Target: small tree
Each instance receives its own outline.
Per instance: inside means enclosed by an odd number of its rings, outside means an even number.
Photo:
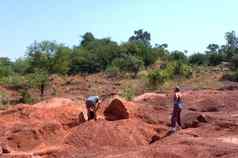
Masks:
[[[157,88],[159,85],[160,87],[163,86],[166,81],[167,80],[169,79],[169,75],[167,71],[161,70],[154,70],[150,72],[147,76],[149,83],[150,86],[152,86],[152,88]]]
[[[208,62],[208,58],[206,54],[198,53],[194,54],[189,57],[189,63],[195,65],[206,65]]]
[[[48,84],[49,83],[48,74],[46,71],[42,70],[38,70],[40,69],[36,70],[35,71],[35,72],[31,74],[28,75],[28,84],[31,86],[29,87],[36,88],[34,87],[39,88],[41,97],[43,97],[44,96],[45,88]]]
[[[238,69],[238,54],[237,54],[233,56],[231,60],[232,63],[235,69]]]

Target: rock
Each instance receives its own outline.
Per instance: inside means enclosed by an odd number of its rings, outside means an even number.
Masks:
[[[196,112],[184,112],[186,113],[182,114],[182,124],[183,128],[195,128],[199,127],[201,123],[207,123],[208,121],[208,119],[206,118],[207,117],[201,114]]]
[[[136,105],[134,103],[130,102],[124,100],[119,98],[114,98],[116,99],[113,99],[109,106],[105,109],[104,114],[106,120],[112,121],[124,119],[128,119],[132,117],[136,110]]]

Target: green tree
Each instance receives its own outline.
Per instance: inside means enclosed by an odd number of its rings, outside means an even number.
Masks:
[[[145,31],[142,30],[144,29],[138,29],[140,30],[136,30],[134,31],[134,35],[132,35],[129,39],[130,42],[142,42],[145,46],[149,47],[150,46],[151,34],[149,32]]]
[[[196,54],[192,54],[189,58],[189,63],[195,65],[204,65],[208,64],[208,56],[206,54],[198,53],[194,53]]]
[[[70,48],[66,47],[59,47],[52,58],[52,67],[51,69],[52,73],[65,74],[63,75],[67,74],[70,68],[70,61],[71,63],[70,59],[72,50]]]
[[[238,69],[238,54],[236,54],[232,57],[231,61],[234,67],[234,69]]]
[[[232,32],[227,32],[225,35],[226,42],[227,42],[225,51],[224,53],[226,54],[226,58],[227,60],[231,60],[232,56],[235,56],[233,55],[238,54],[238,37],[236,37],[236,32],[234,31],[230,31]]]
[[[13,66],[14,72],[15,72],[22,75],[26,74],[27,72],[30,68],[30,60],[27,58],[19,58],[14,62]]]
[[[48,72],[44,70],[40,69],[35,70],[33,73],[27,75],[27,78],[29,87],[36,88],[37,88],[41,91],[40,92],[41,97],[43,97],[45,92],[45,89],[49,82]]]
[[[183,52],[176,50],[170,53],[170,58],[171,60],[180,61],[184,63],[187,63],[188,59],[184,52]]]
[[[50,42],[52,41],[47,41],[37,42],[35,41],[34,43],[30,45],[27,49],[27,57],[29,58],[30,62],[30,70],[28,71],[33,72],[35,68],[36,69],[41,69],[48,72],[51,70],[52,59],[54,55],[54,54],[57,50],[60,45],[55,42],[56,41]]]
[[[0,60],[0,78],[3,77],[5,77],[10,75],[14,72],[13,71],[12,65],[13,65],[9,58],[3,57],[1,57]]]
[[[85,47],[91,42],[95,40],[95,39],[94,35],[90,32],[86,32],[82,37],[82,40],[80,45],[84,47]]]

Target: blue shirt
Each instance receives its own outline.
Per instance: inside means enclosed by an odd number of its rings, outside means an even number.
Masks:
[[[97,96],[89,96],[86,100],[87,101],[91,101],[95,106],[96,104],[99,100],[99,97]]]

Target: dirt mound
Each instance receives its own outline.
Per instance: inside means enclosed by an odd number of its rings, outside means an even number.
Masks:
[[[71,127],[85,121],[83,117],[83,108],[72,101],[68,99],[62,98],[54,98],[34,105],[27,105],[21,104],[0,113],[0,121],[2,120],[8,122],[14,123],[17,122],[35,122],[50,121],[54,120],[57,121],[66,127]]]
[[[156,105],[165,106],[169,104],[168,95],[164,94],[152,93],[145,93],[145,94],[138,96],[133,99],[134,102],[146,104],[151,104]]]
[[[105,108],[104,115],[106,120],[112,121],[124,119],[128,119],[132,117],[133,117],[133,113],[135,113],[137,108],[135,104],[131,102],[126,101],[120,98],[116,98],[112,100],[112,101],[106,109]]]
[[[33,150],[36,150],[57,144],[63,141],[62,138],[69,129],[76,126],[85,121],[82,111],[82,108],[72,101],[64,98],[53,98],[55,99],[45,101],[34,105],[25,105],[21,104],[4,111],[0,112],[0,141],[4,147],[3,148],[11,153],[14,152],[29,152]]]
[[[192,106],[191,108],[190,106],[190,110],[194,111],[205,112],[216,112],[220,111],[220,109],[224,106],[223,103],[220,102],[213,98],[206,98],[201,100],[197,102],[195,102]]]
[[[87,149],[87,150],[106,147],[106,146],[117,147],[129,147],[136,146],[145,145],[149,144],[150,139],[151,140],[152,136],[156,134],[156,132],[153,126],[149,125],[138,120],[134,119],[133,120],[129,119],[130,120],[109,121],[101,120],[96,122],[92,121],[79,125],[78,127],[72,130],[71,134],[69,134],[65,141],[65,144],[73,146],[79,149]]]
[[[185,111],[187,112],[183,112],[182,115],[182,124],[183,128],[195,128],[199,127],[202,123],[206,123],[208,122],[208,118],[206,116],[196,112],[191,112]]]
[[[179,130],[173,134],[167,131],[171,128],[167,126],[169,122],[173,106],[172,98],[170,95],[153,93],[147,93],[141,96],[137,97],[131,102],[126,101],[120,98],[114,98],[105,100],[100,107],[98,113],[100,119],[85,122],[83,114],[85,103],[76,103],[69,99],[61,98],[56,98],[39,103],[35,105],[20,105],[0,112],[0,154],[3,153],[0,157],[7,158],[30,158],[34,157],[41,158],[76,158],[80,157],[95,158],[109,158],[116,157],[120,158],[127,157],[131,158],[156,157],[186,158],[195,157],[220,157],[229,158],[238,156],[237,148],[238,116],[237,118],[238,106],[238,90],[228,91],[201,90],[197,91],[188,91],[183,93],[183,98],[185,103],[185,107],[182,111],[182,124],[185,129]]]
[[[40,148],[46,145],[53,145],[56,143],[60,142],[61,138],[64,134],[64,131],[59,123],[55,122],[43,122],[45,123],[37,124],[15,124],[13,127],[9,128],[7,133],[5,133],[5,137],[1,140],[3,141],[5,146],[11,151],[30,151],[37,148]]]

